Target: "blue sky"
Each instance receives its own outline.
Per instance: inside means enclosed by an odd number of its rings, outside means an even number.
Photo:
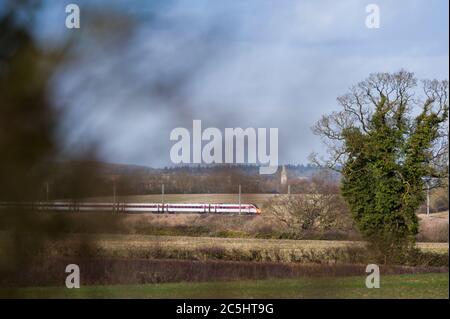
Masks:
[[[87,143],[96,142],[100,157],[106,161],[157,166],[170,165],[169,151],[173,143],[169,139],[170,130],[179,126],[190,128],[194,119],[200,119],[205,127],[279,127],[279,159],[281,163],[306,163],[309,153],[324,150],[318,138],[312,135],[310,128],[321,115],[338,109],[336,98],[373,72],[394,72],[402,68],[415,73],[418,78],[448,79],[449,59],[449,31],[448,0],[359,1],[355,0],[327,1],[256,1],[100,1],[91,1],[46,1],[40,13],[35,32],[43,46],[49,46],[55,41],[73,36],[80,43],[74,48],[79,56],[76,61],[62,68],[55,79],[53,95],[56,103],[66,112],[60,126],[61,142],[68,153],[77,152]],[[67,30],[64,25],[66,14],[63,9],[67,3],[79,3],[81,8],[81,30]],[[366,4],[378,3],[381,13],[381,26],[378,30],[365,28]],[[94,36],[86,21],[94,12],[101,12],[108,17],[101,25],[99,33]]]

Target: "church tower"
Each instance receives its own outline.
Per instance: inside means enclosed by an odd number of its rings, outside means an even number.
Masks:
[[[287,183],[287,175],[286,170],[284,165],[283,164],[281,172],[281,176],[280,183],[283,188]]]

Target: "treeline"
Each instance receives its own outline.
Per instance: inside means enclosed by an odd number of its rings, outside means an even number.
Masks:
[[[156,171],[167,173],[188,173],[194,175],[201,175],[213,173],[225,173],[231,171],[237,171],[240,173],[248,175],[259,175],[259,166],[254,164],[232,164],[202,165],[188,165],[169,167],[159,170],[153,169]],[[312,164],[299,164],[297,165],[289,164],[284,166],[291,177],[311,177],[320,170],[316,165]],[[270,175],[273,176],[279,176],[280,171],[277,171],[278,174]]]
[[[115,192],[117,196],[134,195],[157,194],[161,193],[163,183],[166,193],[237,193],[240,184],[244,193],[287,193],[287,185],[280,185],[281,167],[276,174],[268,175],[260,175],[258,165],[241,165],[183,166],[159,169],[155,169],[141,166],[111,164],[92,161],[72,161],[49,165],[52,177],[42,185],[41,199],[45,200],[92,197],[97,196],[112,196]],[[308,190],[307,184],[309,179],[320,171],[314,165],[287,165],[286,169],[292,193],[302,193]]]

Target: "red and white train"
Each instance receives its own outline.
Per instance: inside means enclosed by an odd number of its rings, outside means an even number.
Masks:
[[[56,211],[79,212],[93,212],[97,211],[112,212],[137,213],[172,214],[186,214],[190,213],[205,214],[230,214],[257,215],[261,214],[261,210],[254,204],[212,204],[190,203],[107,203],[85,202],[35,202],[33,203],[0,203],[0,208],[15,207],[20,207],[33,210]]]

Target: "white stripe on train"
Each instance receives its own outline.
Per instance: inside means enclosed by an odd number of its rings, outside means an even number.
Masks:
[[[59,211],[82,211],[86,212],[99,211],[110,211],[134,213],[168,213],[179,214],[183,213],[222,214],[261,214],[260,209],[254,204],[222,204],[179,203],[174,204],[170,203],[165,204],[159,203],[103,203],[73,202],[63,202],[45,202],[23,203],[0,203],[0,208],[19,207],[38,210]]]

